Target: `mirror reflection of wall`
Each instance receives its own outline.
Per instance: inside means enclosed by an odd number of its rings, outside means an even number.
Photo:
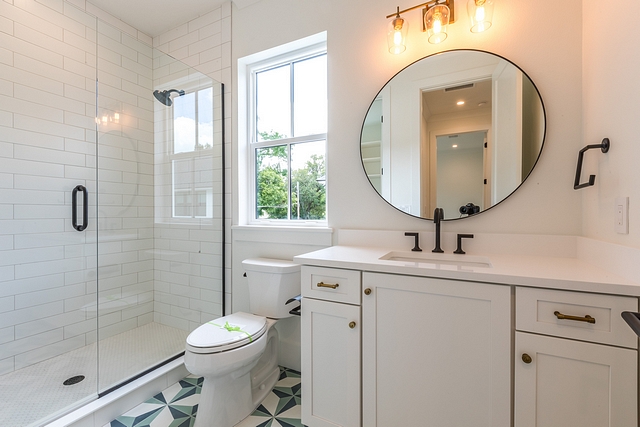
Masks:
[[[471,203],[485,210],[502,201],[518,188],[531,171],[540,155],[545,133],[545,114],[540,96],[532,82],[519,68],[504,58],[486,52],[466,50],[460,50],[441,53],[424,58],[407,67],[391,79],[378,94],[367,115],[362,130],[361,149],[364,168],[373,186],[384,199],[398,209],[417,217],[431,218],[435,207],[445,207],[445,219],[460,218],[459,207]],[[453,153],[440,153],[438,137],[460,137],[468,134],[483,134],[482,167],[471,169],[483,171],[478,183],[466,184],[469,188],[463,191],[453,183],[452,165],[455,160]],[[460,171],[467,160],[460,159],[457,176],[461,177]],[[372,136],[372,127],[376,128],[376,137]],[[480,185],[482,189],[470,189]]]
[[[362,131],[361,145],[363,166],[368,177],[371,183],[378,192],[382,195],[382,185],[381,178],[382,174],[381,155],[382,127],[382,99],[378,98],[371,104],[370,112],[367,116]]]
[[[459,214],[460,207],[472,203],[483,209],[484,205],[484,179],[485,169],[484,153],[485,131],[478,131],[459,134],[437,136],[437,206],[442,207],[449,217],[453,217]]]
[[[459,207],[471,202],[480,207],[490,206],[490,186],[487,185],[486,196],[483,180],[491,174],[491,161],[484,151],[484,144],[492,125],[492,79],[479,80],[436,89],[422,91],[422,147],[423,157],[432,159],[427,163],[423,162],[421,175],[423,179],[421,216],[429,217],[436,207],[442,207],[445,211],[445,218],[459,217]],[[470,147],[466,140],[474,135],[477,139],[481,134],[483,139],[475,147],[479,149],[480,165],[478,182],[466,180],[458,184],[450,181],[442,182],[441,177],[455,178],[453,174],[441,173],[441,160],[447,159],[449,170],[457,154],[468,159]],[[461,144],[440,144],[439,135],[449,135],[449,138],[460,138]],[[471,190],[462,191],[463,184],[470,185],[477,196],[463,203],[464,199],[463,194],[468,196]],[[457,145],[458,149],[451,152],[452,145]],[[441,149],[448,150],[441,157]]]

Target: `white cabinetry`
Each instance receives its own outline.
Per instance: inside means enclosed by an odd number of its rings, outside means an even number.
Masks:
[[[636,298],[517,287],[516,294],[515,392],[515,427],[637,427],[637,381],[638,377],[637,338],[620,317],[623,310],[637,311],[638,303]]]
[[[302,423],[309,427],[361,427],[361,334],[360,279],[361,273],[358,271],[302,266],[302,339]]]
[[[506,286],[365,272],[363,278],[364,295],[362,304],[363,314],[363,425],[367,427],[425,426],[452,427],[468,426],[481,427],[509,427],[511,423],[511,288]]]
[[[313,266],[302,266],[302,422],[309,427],[383,427],[416,426],[459,427],[638,427],[638,338],[620,317],[622,311],[638,311],[638,298],[631,297],[525,287]]]

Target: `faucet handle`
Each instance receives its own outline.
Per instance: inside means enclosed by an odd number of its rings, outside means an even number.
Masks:
[[[462,239],[465,238],[474,238],[474,234],[457,234],[457,249],[452,253],[457,254],[465,254],[466,252],[462,250]]]
[[[414,248],[411,250],[418,252],[423,250],[419,247],[419,233],[417,232],[405,232],[405,236],[409,236],[414,237]]]

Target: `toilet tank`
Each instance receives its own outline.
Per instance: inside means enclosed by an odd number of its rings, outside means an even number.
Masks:
[[[300,294],[301,285],[300,272],[300,265],[291,261],[265,258],[257,258],[241,261],[247,276],[249,288],[251,313],[275,319],[292,316],[289,311],[297,306],[297,302],[285,305],[286,301]]]

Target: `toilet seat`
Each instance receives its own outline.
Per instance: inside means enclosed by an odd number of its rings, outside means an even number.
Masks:
[[[253,342],[262,336],[268,328],[266,317],[258,316],[247,313],[240,312],[218,318],[204,324],[192,331],[187,338],[186,349],[191,352],[205,354],[222,352],[238,348]]]

